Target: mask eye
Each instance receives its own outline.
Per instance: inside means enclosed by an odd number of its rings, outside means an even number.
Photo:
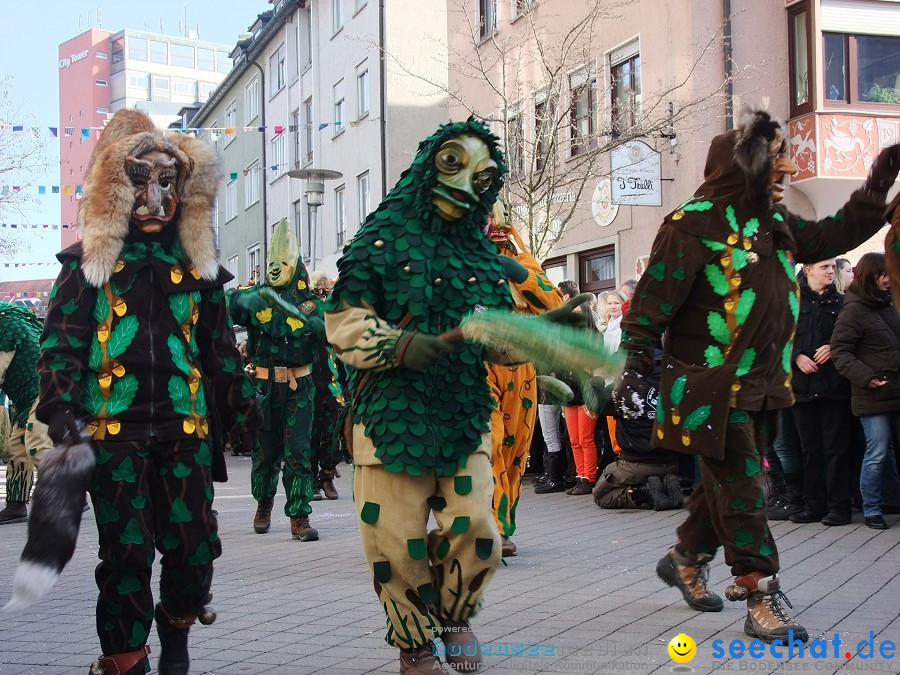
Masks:
[[[496,171],[492,169],[489,169],[476,173],[473,179],[473,186],[477,193],[482,193],[488,190],[496,177]]]
[[[457,173],[462,169],[464,162],[462,154],[457,148],[449,147],[438,152],[436,159],[436,165],[439,171],[446,174],[453,174]]]

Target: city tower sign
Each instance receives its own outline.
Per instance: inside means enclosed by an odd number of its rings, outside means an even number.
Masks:
[[[81,60],[89,55],[89,50],[86,49],[78,53],[73,54],[68,57],[61,58],[59,61],[59,69],[63,69],[68,67],[74,63]]]

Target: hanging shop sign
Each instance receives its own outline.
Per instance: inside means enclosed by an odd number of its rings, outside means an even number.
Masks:
[[[632,140],[624,143],[611,152],[611,194],[613,204],[636,206],[654,206],[658,207],[662,205],[661,183],[661,155],[644,141]]]

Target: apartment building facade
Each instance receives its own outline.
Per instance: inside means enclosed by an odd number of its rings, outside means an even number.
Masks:
[[[653,238],[664,216],[690,196],[700,181],[711,137],[733,127],[742,104],[761,104],[789,125],[790,155],[802,168],[784,194],[787,206],[807,219],[832,214],[861,183],[878,148],[897,141],[900,37],[900,3],[889,0],[641,0],[629,3],[553,0],[448,0],[451,114],[456,119],[472,113],[489,120],[506,145],[510,174],[504,199],[519,229],[549,232],[552,245],[538,252],[552,279],[572,278],[585,290],[600,292],[642,273]]]
[[[306,266],[334,275],[344,245],[414,157],[417,143],[447,119],[446,13],[442,3],[418,3],[413,0],[393,0],[388,4],[371,0],[270,0],[271,9],[258,16],[232,52],[235,69],[193,118],[192,126],[205,129],[202,136],[215,144],[227,177],[217,200],[220,258],[241,284],[264,272],[267,241],[276,223],[286,218],[298,234]],[[341,178],[326,180],[319,208],[309,207],[306,193],[310,182],[288,174],[299,169],[327,170],[341,174]],[[443,45],[444,52],[423,60],[415,51],[426,38]],[[410,17],[416,17],[417,33],[410,32]]]
[[[193,32],[184,37],[126,29],[114,33],[90,29],[59,45],[59,102],[60,184],[80,186],[99,133],[111,113],[123,108],[137,108],[146,111],[158,126],[164,127],[177,118],[180,106],[198,101],[205,101],[230,70],[229,46],[198,40]],[[77,221],[77,210],[80,194],[77,190],[61,195],[61,223],[73,226]],[[62,227],[62,247],[76,241],[75,227]]]

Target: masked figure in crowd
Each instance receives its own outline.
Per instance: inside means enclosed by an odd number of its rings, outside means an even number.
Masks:
[[[27,506],[31,493],[35,470],[43,454],[51,445],[46,425],[36,419],[34,412],[37,405],[40,379],[36,369],[40,348],[41,323],[31,310],[0,301],[0,390],[13,404],[10,436],[3,441],[8,441],[7,450],[8,459],[6,467],[6,507],[0,511],[0,524],[22,522],[28,519]]]
[[[323,492],[326,499],[334,500],[339,496],[333,482],[339,474],[336,467],[341,458],[341,448],[339,423],[345,402],[346,374],[343,364],[326,341],[317,341],[312,370],[312,375],[315,386],[314,419],[312,434],[312,473],[314,477],[313,500],[321,500]],[[329,280],[323,271],[311,271],[310,282],[315,302],[321,308],[330,291]]]
[[[97,627],[103,655],[90,672],[141,674],[149,669],[147,637],[155,616],[161,645],[158,669],[161,674],[188,672],[187,637],[190,628],[208,600],[214,560],[222,551],[212,511],[213,479],[224,479],[221,433],[227,432],[243,446],[252,446],[258,421],[251,387],[242,370],[225,303],[223,284],[232,278],[217,262],[212,222],[218,175],[213,148],[190,136],[156,130],[146,113],[127,109],[113,115],[98,142],[87,171],[78,217],[83,239],[58,255],[63,267],[51,293],[39,364],[41,395],[37,413],[56,445],[72,444],[81,437],[82,420],[93,440],[97,463],[89,486],[99,532]],[[150,583],[155,544],[162,555],[159,602],[154,609]],[[218,429],[217,421],[233,423],[233,428]]]
[[[432,639],[442,636],[451,661],[474,669],[480,661],[480,650],[467,624],[501,558],[499,535],[490,508],[492,490],[490,421],[492,400],[486,377],[484,348],[472,343],[451,344],[438,337],[479,306],[511,309],[508,275],[493,243],[481,232],[500,187],[504,166],[495,138],[482,124],[472,121],[445,125],[420,144],[415,160],[380,206],[370,215],[339,261],[339,278],[326,305],[327,338],[350,370],[349,444],[355,466],[354,489],[363,548],[373,574],[376,592],[387,614],[387,642],[401,649],[401,673],[445,672],[433,653]],[[439,529],[426,533],[429,512],[435,515]]]
[[[706,588],[706,567],[720,546],[736,580],[726,593],[730,600],[747,600],[746,634],[768,641],[787,638],[808,639],[807,631],[787,614],[780,585],[778,552],[766,520],[763,456],[775,427],[775,411],[793,404],[790,376],[793,333],[798,314],[798,289],[794,264],[831,258],[864,242],[882,227],[886,194],[900,167],[900,145],[888,148],[874,161],[869,178],[835,216],[808,223],[777,203],[782,195],[781,181],[797,169],[784,157],[787,147],[783,127],[763,111],[746,111],[738,128],[714,138],[707,158],[705,180],[690,199],[665,218],[652,248],[648,268],[640,281],[623,324],[623,349],[627,352],[626,370],[614,398],[622,416],[639,416],[646,402],[647,377],[653,366],[653,347],[665,330],[666,342],[654,433],[656,446],[700,455],[701,482],[689,500],[690,515],[678,529],[678,542],[657,565],[657,573],[668,584],[679,588],[690,607],[702,611],[721,611],[723,600]]]
[[[265,283],[238,289],[231,298],[231,314],[233,321],[247,329],[247,370],[256,385],[262,420],[258,444],[252,454],[251,491],[258,504],[253,524],[255,532],[263,534],[269,531],[273,506],[280,472],[286,496],[284,511],[290,522],[292,537],[301,541],[318,541],[318,533],[309,523],[313,493],[310,440],[313,421],[313,404],[315,389],[310,373],[317,342],[324,336],[324,323],[317,315],[318,309],[308,285],[308,273],[301,259],[297,239],[285,219],[275,227],[269,248]]]

